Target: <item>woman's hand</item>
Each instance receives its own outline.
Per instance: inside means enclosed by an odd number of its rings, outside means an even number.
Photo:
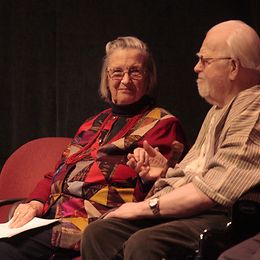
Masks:
[[[146,141],[144,141],[143,146],[143,148],[139,148],[135,149],[133,154],[129,154],[128,156],[128,160],[127,164],[137,172],[144,181],[148,181],[155,180],[160,176],[164,168],[166,167],[167,163],[167,159],[159,152],[158,148],[154,148]]]
[[[43,208],[43,203],[42,203],[38,201],[31,201],[28,203],[23,203],[19,204],[15,211],[13,216],[9,225],[10,228],[16,228],[20,227],[24,225],[36,216],[40,216]]]

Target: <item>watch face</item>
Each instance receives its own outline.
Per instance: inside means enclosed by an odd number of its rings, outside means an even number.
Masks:
[[[150,206],[151,207],[155,207],[157,205],[158,199],[156,198],[152,199],[151,199],[149,204]]]
[[[160,214],[159,203],[159,198],[154,198],[150,200],[149,203],[150,208],[152,211],[154,215],[158,215]]]

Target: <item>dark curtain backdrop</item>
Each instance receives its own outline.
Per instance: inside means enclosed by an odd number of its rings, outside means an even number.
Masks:
[[[189,141],[193,143],[209,106],[198,96],[193,67],[196,62],[195,54],[198,50],[207,30],[216,23],[229,19],[242,19],[260,32],[260,1],[256,0],[210,1],[194,0],[134,0],[130,1],[104,0],[0,0],[0,88],[1,100],[0,104],[1,114],[0,143],[0,166],[13,151],[24,143],[32,139],[45,136],[73,136],[76,130],[85,119],[106,107],[99,97],[97,91],[99,83],[100,70],[106,42],[118,36],[135,35],[148,43],[154,55],[158,68],[158,87],[155,93],[158,105],[163,106],[181,119]]]

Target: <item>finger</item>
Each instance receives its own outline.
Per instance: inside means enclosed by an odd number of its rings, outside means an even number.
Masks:
[[[143,147],[145,151],[146,151],[149,156],[154,157],[156,154],[156,150],[145,140],[143,143]]]
[[[145,167],[143,163],[139,162],[136,164],[135,170],[138,174],[141,170],[142,172],[142,169]]]
[[[129,160],[132,158],[134,158],[134,154],[130,153],[128,153],[127,158]]]
[[[11,228],[16,228],[21,226],[21,222],[22,222],[24,218],[24,214],[22,214],[18,212],[18,214],[14,217],[12,218],[10,223],[9,226]]]
[[[142,148],[138,148],[134,150],[134,154],[136,161],[144,163],[145,159],[145,153],[146,153],[144,149]]]
[[[18,214],[17,213],[18,217],[15,220],[10,222],[9,227],[12,228],[18,228],[24,225],[31,220],[34,216],[35,215],[33,215],[29,212],[24,212],[26,213]]]
[[[144,153],[144,156],[143,154],[144,158],[143,165],[146,165],[144,166],[149,165],[149,158],[151,158],[148,153],[144,150],[143,149]]]
[[[21,213],[22,212],[23,212],[22,208],[22,204],[19,204],[15,210],[13,216],[11,220],[11,223],[15,222],[19,217]]]
[[[134,158],[130,158],[127,162],[126,164],[133,169],[135,169],[137,164],[135,159]]]
[[[149,166],[143,167],[143,165],[140,169],[139,176],[144,180],[145,180],[147,175],[148,175],[150,169]]]
[[[16,222],[19,217],[20,212],[16,211],[11,219],[10,224],[11,227],[13,223]]]

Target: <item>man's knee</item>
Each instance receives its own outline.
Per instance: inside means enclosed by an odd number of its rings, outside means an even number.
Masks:
[[[160,251],[160,247],[159,243],[160,243],[153,234],[153,232],[145,230],[140,230],[135,233],[125,242],[124,247],[124,259],[147,259],[148,256],[150,260],[151,259],[159,259],[158,256],[160,256],[164,255],[164,252]]]
[[[137,250],[141,248],[143,249],[146,248],[147,245],[151,245],[153,239],[151,237],[151,232],[146,232],[146,230],[140,230],[135,233],[126,241],[125,246],[126,247],[130,250]]]
[[[96,234],[98,235],[101,230],[102,222],[100,221],[96,221],[94,222],[93,222],[87,226],[83,232],[83,240],[86,236],[87,238],[91,233],[91,237],[92,236]]]
[[[96,249],[97,244],[95,244],[96,238],[100,239],[101,235],[100,233],[101,231],[100,226],[103,226],[101,225],[97,225],[95,221],[87,226],[83,232],[81,240],[81,254],[83,258],[84,259],[88,258],[93,259],[95,258],[91,258],[92,251]],[[97,222],[99,222],[98,220]]]
[[[173,231],[169,234],[165,233],[161,233],[160,230],[154,229],[144,229],[136,232],[125,242],[124,247],[124,259],[130,260],[133,259],[183,259],[187,259],[191,256],[194,257],[195,250],[189,248],[183,245],[185,244],[179,242],[181,241],[177,238],[174,239],[175,236]]]

